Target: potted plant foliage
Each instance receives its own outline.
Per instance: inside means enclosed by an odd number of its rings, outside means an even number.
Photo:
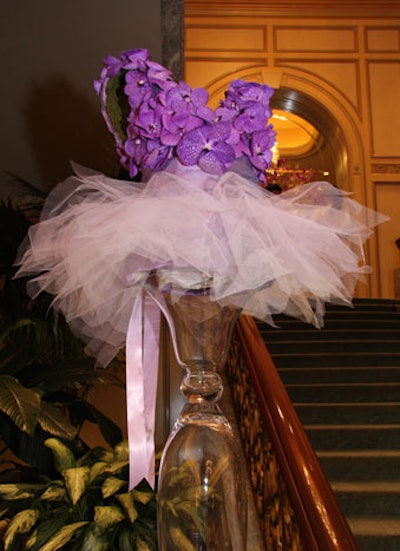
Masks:
[[[72,550],[123,551],[127,550],[152,551],[157,550],[156,509],[155,492],[145,482],[128,492],[128,465],[129,461],[128,446],[126,442],[122,442],[111,451],[103,448],[94,448],[77,460],[68,447],[58,440],[53,438],[45,442],[46,447],[51,450],[59,477],[40,484],[8,484],[0,485],[0,494],[3,520],[5,518],[3,542],[0,549],[6,551],[54,551],[58,549]]]

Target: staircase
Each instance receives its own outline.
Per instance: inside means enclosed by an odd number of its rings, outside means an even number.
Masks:
[[[281,316],[274,318],[280,328],[274,328],[262,323],[258,325],[270,353],[351,528],[361,551],[400,551],[400,301],[380,299],[354,299],[354,308],[329,306],[325,319],[325,328],[319,330],[295,320]]]

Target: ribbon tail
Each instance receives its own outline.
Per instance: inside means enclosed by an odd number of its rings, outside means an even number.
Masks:
[[[153,489],[155,482],[155,459],[154,440],[155,410],[157,386],[160,314],[156,304],[140,293],[135,301],[128,329],[126,341],[126,374],[127,416],[130,470],[129,475],[129,489],[133,488],[145,478]]]
[[[164,298],[161,293],[160,293],[153,288],[149,287],[145,289],[149,295],[157,305],[164,317],[167,323],[170,333],[174,352],[177,363],[181,366],[185,365],[183,361],[181,360],[178,348],[175,327],[172,317],[169,312],[168,307]]]

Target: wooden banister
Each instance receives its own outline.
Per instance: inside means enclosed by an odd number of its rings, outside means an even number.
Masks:
[[[358,551],[358,546],[322,469],[272,360],[254,321],[250,316],[242,315],[235,326],[241,345],[241,352],[244,356],[244,361],[250,375],[264,423],[273,446],[297,520],[300,526],[306,551]]]

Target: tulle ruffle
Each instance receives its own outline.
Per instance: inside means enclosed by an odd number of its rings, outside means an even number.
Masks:
[[[372,228],[383,220],[381,216],[354,201],[344,192],[325,182],[314,182],[278,195],[271,194],[236,173],[228,172],[220,177],[208,175],[195,168],[178,167],[175,163],[169,170],[155,173],[146,184],[118,181],[81,168],[50,194],[40,223],[32,227],[20,258],[19,276],[36,275],[27,284],[32,297],[44,290],[54,295],[54,307],[62,312],[74,331],[88,343],[88,349],[105,366],[124,345],[135,298],[141,293],[151,272],[162,269],[165,285],[182,284],[190,288],[208,277],[216,301],[232,304],[261,320],[273,323],[273,314],[282,313],[322,326],[325,302],[350,303],[357,281],[370,271],[363,258],[362,244],[369,236]]]

